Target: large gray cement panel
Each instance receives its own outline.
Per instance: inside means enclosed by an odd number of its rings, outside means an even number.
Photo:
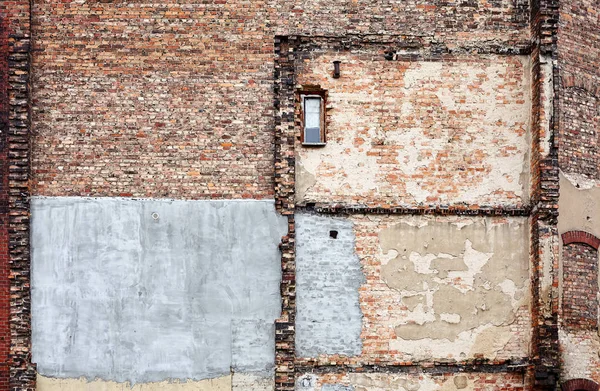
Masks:
[[[33,360],[42,375],[62,378],[83,376],[117,381],[145,382],[169,379],[203,379],[229,374],[231,369],[247,372],[270,372],[274,363],[274,321],[280,314],[280,290],[281,268],[278,244],[287,231],[287,220],[276,213],[273,201],[187,201],[63,198],[34,198],[32,202],[32,295]]]
[[[296,263],[297,305],[296,330],[296,351],[299,357],[315,357],[322,354],[360,355],[362,348],[360,336],[362,325],[362,313],[360,309],[358,290],[364,280],[359,259],[355,252],[355,238],[352,221],[300,213],[295,215],[296,229]],[[333,230],[338,232],[337,238],[333,239],[329,233]]]

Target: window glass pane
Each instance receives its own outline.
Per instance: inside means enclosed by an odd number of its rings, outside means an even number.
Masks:
[[[305,128],[305,135],[304,142],[307,143],[319,143],[323,140],[321,140],[321,135],[320,128]]]
[[[304,102],[305,106],[305,128],[320,128],[320,118],[321,98],[305,98]]]

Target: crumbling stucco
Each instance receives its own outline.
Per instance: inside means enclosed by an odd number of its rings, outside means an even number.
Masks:
[[[560,186],[559,209],[561,212],[558,219],[558,228],[560,234],[573,230],[587,231],[600,238],[600,183],[570,174],[568,176],[561,172],[560,175]]]
[[[322,375],[312,374],[305,374],[297,377],[295,391],[387,391],[391,390],[410,391],[452,391],[461,390],[470,391],[479,389],[494,390],[514,390],[522,389],[523,383],[523,377],[519,374],[475,374],[471,373],[439,376],[425,374],[414,375],[406,374],[366,373],[350,373],[340,374],[326,374]]]
[[[89,381],[84,378],[74,379],[61,379],[46,377],[39,375],[37,377],[37,385],[36,390],[41,391],[154,391],[246,391],[250,390],[255,391],[273,391],[274,387],[274,380],[273,376],[267,377],[250,374],[234,373],[233,374],[213,379],[208,379],[197,381],[168,381],[137,384],[133,385],[128,382],[122,383],[100,380]]]
[[[462,202],[473,204],[520,205],[528,203],[529,177],[530,64],[526,56],[468,56],[440,61],[374,61],[372,56],[342,53],[312,56],[298,65],[298,84],[317,84],[328,91],[327,144],[324,148],[306,148],[298,144],[296,181],[298,190],[297,200],[301,202],[343,202],[369,205],[390,204],[450,204]],[[330,65],[333,60],[341,61],[345,71],[340,79],[330,79]]]
[[[232,391],[232,385],[231,376],[225,376],[214,379],[208,379],[199,381],[171,382],[166,381],[162,382],[148,383],[132,385],[128,383],[118,383],[111,381],[96,380],[88,381],[84,378],[76,379],[59,379],[46,377],[39,375],[37,377],[37,391],[140,391]]]
[[[281,266],[278,245],[287,228],[287,220],[277,214],[272,201],[189,201],[69,198],[33,198],[32,203],[32,321],[33,357],[40,374],[50,377],[100,379],[118,382],[145,383],[169,379],[198,380],[229,375],[231,371],[272,377],[274,354],[274,321],[280,316],[280,296]]]
[[[561,378],[566,379],[585,378],[592,379],[597,382],[600,382],[600,340],[597,330],[577,331],[572,331],[559,330],[559,339],[561,347]]]
[[[459,223],[453,223],[440,219],[414,218],[405,220],[379,233],[381,250],[387,259],[381,269],[381,277],[387,286],[401,293],[402,305],[407,306],[404,315],[393,321],[397,338],[389,342],[391,347],[419,358],[444,357],[453,352],[463,358],[479,354],[491,358],[511,340],[513,333],[511,327],[521,308],[529,305],[528,278],[529,246],[527,221],[523,218],[498,219],[490,218],[472,218]]]
[[[359,288],[364,281],[359,259],[355,252],[355,238],[352,221],[345,219],[299,213],[295,216],[296,226],[296,271],[297,299],[296,336],[296,352],[299,357],[314,357],[320,354],[335,354],[354,356],[361,353],[362,343],[360,337],[362,322],[362,315],[359,305]]]

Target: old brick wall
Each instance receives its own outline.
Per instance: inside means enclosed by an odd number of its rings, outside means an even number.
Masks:
[[[567,329],[584,330],[593,330],[598,328],[598,253],[596,249],[586,244],[580,243],[573,243],[564,246],[562,255],[563,259],[563,320]]]
[[[478,373],[460,374],[448,372],[439,372],[441,373],[419,375],[402,373],[389,374],[379,373],[317,374],[306,374],[299,378],[298,391],[380,391],[400,388],[425,391],[434,390],[466,390],[470,391],[491,390],[503,390],[516,391],[525,389],[530,385],[524,378],[522,374],[516,373],[494,374]]]
[[[481,368],[454,366],[470,372],[466,382],[437,377],[430,385],[432,389],[493,387],[514,390],[530,385],[521,374],[491,374],[510,370],[505,360],[527,360],[530,325],[549,325],[542,338],[534,331],[534,342],[553,343],[553,292],[557,247],[554,213],[557,183],[552,146],[552,49],[543,49],[541,65],[538,47],[530,47],[530,31],[538,38],[539,31],[529,26],[529,2],[520,0],[473,1],[461,4],[424,1],[274,1],[152,1],[143,3],[120,1],[83,2],[50,0],[33,2],[34,56],[32,193],[39,196],[93,196],[192,199],[275,198],[279,211],[288,216],[288,233],[282,243],[282,317],[277,323],[276,357],[278,389],[293,389],[296,363],[309,371],[322,364],[337,373],[321,379],[317,389],[345,390],[352,385],[376,390],[408,380],[377,375],[355,380],[345,365],[389,364],[390,371],[413,364],[413,358],[397,340],[398,319],[421,321],[410,314],[427,296],[424,291],[404,303],[400,293],[385,283],[382,268],[389,259],[382,255],[378,234],[404,219],[398,216],[353,215],[355,250],[367,281],[357,294],[363,316],[359,329],[363,352],[356,358],[322,355],[314,361],[295,361],[295,197],[300,204],[332,202],[370,208],[380,215],[389,206],[404,206],[394,212],[412,214],[439,213],[441,206],[446,214],[500,215],[499,220],[526,220],[532,205],[535,211],[529,223],[531,230],[532,313],[524,303],[530,296],[526,282],[509,301],[511,284],[498,281],[490,288],[515,315],[515,321],[478,325],[489,328],[480,345],[499,336],[501,344],[485,351],[472,349],[457,358],[452,345],[442,354],[434,353],[426,364],[438,369],[441,361],[454,365],[467,357],[490,364]],[[333,95],[330,127],[335,153],[295,146],[298,129],[294,127],[294,98],[296,83],[326,84]],[[273,67],[294,51],[275,36],[345,36],[336,50],[303,57],[297,70],[287,62],[273,80]],[[566,107],[560,121],[593,121],[593,103],[578,91],[562,97],[578,106]],[[594,145],[582,151],[576,130],[564,135],[566,156],[590,156],[585,171],[588,177],[594,173]],[[21,237],[15,252],[27,268],[27,219],[17,215]],[[342,80],[329,79],[331,60],[342,56]],[[589,5],[572,6],[581,26],[589,21]],[[592,58],[586,54],[568,63],[590,70]],[[310,160],[319,168],[314,185],[305,171]],[[351,51],[355,38],[377,49]],[[576,30],[565,44],[569,51],[577,49]],[[27,296],[15,300],[25,308],[23,326],[27,326]],[[21,207],[27,209],[27,191],[20,187]],[[338,205],[318,205],[317,210],[335,212]],[[398,114],[392,109],[404,100],[407,112]],[[15,156],[28,168],[27,153],[18,152]],[[417,169],[408,174],[396,168],[403,165]],[[392,62],[384,59],[389,50],[397,54]],[[27,277],[17,282],[18,291],[26,287]],[[446,321],[453,322],[456,314],[444,314]],[[450,230],[441,230],[436,237],[445,238]],[[553,37],[543,33],[542,46]],[[545,11],[550,2],[538,1]],[[588,79],[572,83],[590,85]],[[420,53],[410,58],[416,46]]]
[[[529,219],[511,216],[528,216],[529,170],[530,148],[551,149],[531,137],[530,58],[521,55],[518,43],[506,49],[513,55],[500,54],[495,46],[469,43],[450,49],[421,42],[384,44],[374,41],[324,39],[303,37],[280,63],[296,58],[294,83],[275,99],[285,100],[287,109],[295,101],[295,115],[285,117],[286,145],[295,137],[295,166],[296,232],[296,373],[325,371],[345,380],[340,383],[323,385],[323,390],[377,389],[391,386],[391,379],[362,382],[346,371],[425,371],[428,367],[442,372],[445,365],[467,372],[504,372],[517,367],[520,386],[524,381],[522,372],[529,361],[532,327],[530,286]],[[299,95],[315,86],[327,90],[327,143],[323,147],[302,146]],[[355,255],[337,249],[337,241],[355,241]],[[341,78],[332,78],[332,60],[341,60]],[[356,290],[355,266],[359,263],[365,279]],[[476,215],[505,215],[497,218],[467,218],[459,215],[469,213]],[[538,128],[549,134],[548,122],[543,120]],[[295,389],[303,389],[306,378],[299,377]],[[329,302],[327,293],[337,296],[343,295],[343,299]],[[473,369],[471,363],[485,363],[482,369]],[[402,171],[423,170],[412,177]],[[500,254],[503,247],[515,250],[510,254]],[[474,123],[482,127],[478,131],[468,128]],[[512,164],[499,162],[510,155]],[[505,234],[494,234],[497,224]],[[504,109],[509,114],[494,120]],[[418,216],[430,214],[446,214],[439,217]],[[363,318],[357,322],[356,306]],[[502,270],[511,272],[504,279]],[[349,299],[355,289],[356,299]]]
[[[272,77],[274,36],[278,34],[309,33],[344,35],[348,33],[410,35],[429,41],[442,41],[450,46],[465,42],[515,45],[527,39],[527,2],[503,1],[477,1],[461,7],[453,5],[433,5],[426,1],[378,2],[376,6],[362,2],[311,2],[293,3],[281,1],[213,2],[149,2],[145,3],[52,1],[36,2],[33,15],[35,33],[34,148],[34,193],[41,195],[79,195],[193,198],[271,198],[273,167]]]
[[[297,85],[317,85],[328,91],[326,122],[327,144],[324,148],[304,147],[297,140],[297,204],[316,203],[333,203],[379,207],[383,206],[452,205],[522,207],[528,203],[529,175],[530,68],[528,56],[477,55],[459,54],[433,55],[427,50],[413,49],[413,61],[408,55],[395,61],[387,61],[381,51],[364,49],[344,51],[308,51],[297,63]],[[332,60],[341,60],[342,76],[338,79],[331,79]]]
[[[3,248],[0,252],[2,279],[9,277],[9,287],[2,281],[3,289],[10,289],[10,294],[5,290],[2,294],[2,313],[1,324],[10,328],[2,328],[2,356],[8,355],[9,382],[3,375],[3,389],[20,390],[35,390],[35,366],[31,361],[31,342],[29,256],[29,118],[30,102],[29,98],[30,46],[30,4],[26,1],[8,1],[0,4],[0,48],[3,55],[0,61],[0,103],[2,103],[0,152],[1,182],[0,197],[2,230],[0,235]],[[6,305],[10,305],[8,312]]]
[[[600,21],[598,3],[592,0],[570,0],[560,2],[559,53],[561,90],[560,147],[560,165],[563,172],[588,179],[598,180],[600,157],[598,128],[600,123],[600,115],[598,102],[600,74],[597,64],[600,53]]]
[[[600,348],[597,319],[598,305],[598,255],[596,250],[584,242],[578,241],[571,243],[565,242],[565,232],[580,231],[589,237],[596,238],[600,236],[599,222],[600,186],[600,101],[600,71],[597,65],[600,54],[600,9],[596,1],[584,0],[567,0],[560,2],[560,20],[558,40],[560,74],[559,161],[561,173],[561,186],[559,226],[563,239],[561,255],[562,271],[562,326],[560,331],[562,367],[562,382],[574,378],[585,378],[600,382],[599,365],[597,353]]]
[[[3,14],[0,20],[0,141],[0,208],[1,212],[0,217],[0,389],[4,390],[8,389],[9,378],[10,328],[9,322],[10,318],[10,312],[9,251],[8,226],[8,216],[6,212],[8,208],[8,160],[7,145],[9,100],[8,99],[8,49],[8,18]]]

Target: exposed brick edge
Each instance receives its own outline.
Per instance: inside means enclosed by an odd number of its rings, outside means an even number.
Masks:
[[[8,150],[9,211],[8,209],[9,232],[10,276],[11,283],[10,310],[11,347],[10,352],[10,390],[35,391],[36,368],[31,359],[30,242],[29,243],[30,229],[29,220],[30,214],[29,189],[30,155],[30,35],[29,26],[20,26],[20,33],[9,35],[9,81],[8,85],[9,105]]]
[[[307,372],[320,374],[327,373],[344,373],[348,372],[361,373],[415,373],[415,371],[435,375],[454,373],[525,373],[531,365],[526,357],[521,360],[509,360],[489,362],[487,360],[458,363],[454,362],[429,362],[416,365],[412,363],[398,364],[356,365],[342,365],[338,364],[324,365],[310,365],[296,364],[296,369],[298,373],[305,373]]]
[[[0,390],[9,390],[10,374],[9,358],[10,352],[10,285],[9,272],[10,268],[9,255],[8,222],[8,156],[7,152],[8,130],[8,30],[6,18],[0,18]]]
[[[274,112],[275,134],[275,170],[274,179],[276,207],[279,213],[288,217],[288,233],[283,238],[280,246],[281,256],[282,279],[280,289],[282,306],[280,318],[276,320],[275,350],[275,391],[293,391],[295,387],[295,320],[296,316],[295,229],[294,214],[295,206],[294,202],[295,192],[294,120],[295,116],[294,85],[295,74],[294,65],[294,40],[286,37],[275,37],[274,48],[275,55],[274,68]]]
[[[558,133],[559,101],[558,87],[559,81],[557,38],[559,18],[559,0],[533,0],[531,4],[532,72],[532,102],[531,187],[531,202],[533,207],[531,217],[531,244],[532,334],[531,353],[533,364],[533,390],[555,390],[560,371],[558,331],[558,292],[547,292],[543,289],[544,259],[551,263],[552,290],[558,286],[558,230],[557,226],[558,212],[559,180],[558,155],[556,137]],[[544,111],[543,97],[542,58],[552,59],[552,78],[554,89],[551,93],[553,116]],[[550,137],[549,145],[545,145],[545,137],[541,136],[542,132],[548,132]],[[548,123],[548,129],[543,128]]]
[[[588,379],[579,378],[575,379],[571,379],[561,384],[561,391],[576,391],[580,390],[591,391],[599,391],[600,387],[597,383]]]
[[[500,206],[496,207],[448,206],[450,207],[436,206],[412,207],[371,207],[350,205],[334,204],[321,204],[311,205],[305,204],[303,205],[296,205],[297,210],[315,211],[319,213],[334,214],[377,214],[414,215],[460,215],[483,216],[529,216],[532,210],[528,207],[521,208],[511,207],[504,207]]]
[[[592,234],[584,231],[574,230],[563,233],[561,236],[564,245],[568,245],[573,243],[577,243],[586,244],[592,247],[596,250],[598,250],[600,245],[600,239]]]

